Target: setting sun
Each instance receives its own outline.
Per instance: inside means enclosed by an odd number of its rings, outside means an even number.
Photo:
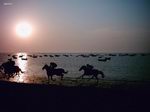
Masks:
[[[31,24],[25,21],[18,23],[16,27],[16,32],[18,36],[22,38],[26,38],[30,36],[32,32],[32,28]]]

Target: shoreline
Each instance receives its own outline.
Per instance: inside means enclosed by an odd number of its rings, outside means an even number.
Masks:
[[[62,81],[60,78],[61,77],[54,77],[55,81],[49,80],[49,84],[48,82],[48,78],[45,76],[46,77],[42,77],[34,75],[33,76],[25,75],[15,76],[9,79],[9,80],[4,77],[2,73],[0,73],[0,83],[3,82],[10,85],[39,85],[54,86],[71,88],[72,87],[78,87],[83,88],[85,87],[90,88],[88,87],[103,89],[126,89],[124,90],[133,89],[137,89],[150,88],[150,81],[146,80],[128,80],[119,80],[103,79],[99,79],[98,82],[94,79],[89,80],[89,78],[87,77],[83,79],[79,78],[68,77],[64,77]]]
[[[16,76],[14,77],[9,79],[9,80],[5,78],[1,75],[0,74],[1,78],[0,76],[0,82],[2,81],[6,82],[11,83],[11,82],[15,84],[15,83],[18,84],[26,84],[33,85],[31,84],[46,85],[50,85],[48,86],[53,85],[59,86],[74,87],[79,87],[77,86],[83,87],[87,87],[104,88],[108,89],[111,88],[118,88],[131,89],[138,88],[136,89],[141,88],[149,88],[150,86],[150,81],[146,80],[147,81],[141,80],[119,80],[103,79],[99,79],[98,82],[94,79],[89,80],[89,78],[79,79],[78,78],[64,77],[63,81],[62,79],[61,81],[59,77],[54,77],[54,80],[56,81],[49,80],[49,84],[48,81],[47,77],[31,76],[24,76],[26,77]]]

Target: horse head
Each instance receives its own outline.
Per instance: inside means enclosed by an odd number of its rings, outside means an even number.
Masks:
[[[79,71],[87,69],[86,68],[86,66],[84,65],[80,67],[82,68],[79,69]]]
[[[8,64],[6,63],[2,63],[2,66],[1,64],[0,69],[3,69],[1,70],[6,69],[8,68]]]
[[[42,70],[47,69],[49,67],[46,63],[42,68]]]
[[[3,70],[3,66],[1,64],[0,66],[0,70]]]

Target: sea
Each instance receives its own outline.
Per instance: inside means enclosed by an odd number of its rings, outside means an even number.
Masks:
[[[63,76],[69,80],[77,78],[83,74],[83,71],[79,71],[79,68],[84,65],[89,64],[94,66],[94,68],[103,71],[105,75],[104,79],[101,78],[101,75],[99,75],[99,79],[102,80],[124,81],[139,81],[150,82],[150,53],[145,54],[143,53],[0,53],[0,65],[3,63],[8,61],[8,59],[13,59],[16,63],[16,65],[20,67],[24,73],[20,73],[19,76],[17,75],[9,79],[8,79],[1,77],[1,80],[5,80],[17,82],[32,83],[36,83],[36,79],[41,78],[43,78],[43,80],[47,80],[47,75],[45,70],[42,70],[42,68],[45,64],[50,65],[50,62],[54,62],[57,64],[57,68],[62,68],[69,72]],[[54,76],[55,80],[60,78],[58,76]],[[85,76],[85,78],[89,78],[89,76]],[[2,76],[5,75],[1,73]]]

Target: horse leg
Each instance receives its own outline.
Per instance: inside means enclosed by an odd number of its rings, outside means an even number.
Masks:
[[[11,73],[11,78],[15,78],[14,77],[16,74],[14,72],[12,75]]]
[[[11,75],[13,74],[8,74],[9,77],[13,76]]]
[[[48,85],[49,83],[49,75],[48,77]]]
[[[83,79],[84,74],[80,76],[75,79],[78,79],[82,78]]]
[[[98,75],[94,75],[95,79],[96,77],[97,83],[98,85],[98,79],[99,81]]]
[[[8,80],[9,80],[10,76],[9,75],[5,78]]]
[[[51,80],[53,80],[52,75],[51,76]]]
[[[52,76],[54,75],[51,75],[51,80],[54,81],[55,81]]]
[[[63,80],[63,73],[61,76],[61,80]]]
[[[84,74],[80,77],[83,79],[84,75]]]
[[[8,72],[8,74],[6,78],[9,79],[11,76]]]
[[[18,75],[17,71],[16,73],[15,71],[15,76]]]
[[[20,77],[19,72],[17,73],[18,77]]]
[[[103,79],[105,77],[103,71],[101,74]]]
[[[88,81],[94,78],[94,74],[91,78],[90,77]]]

